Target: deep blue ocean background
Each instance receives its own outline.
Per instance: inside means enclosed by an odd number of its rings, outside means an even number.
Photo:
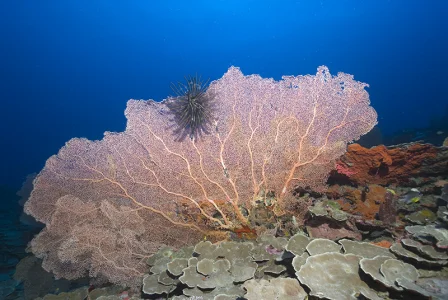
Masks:
[[[448,130],[443,118],[448,115],[448,0],[417,1],[408,0],[384,1],[380,0],[296,1],[229,0],[187,1],[81,1],[15,1],[0,1],[1,63],[0,97],[1,101],[0,118],[1,139],[0,156],[0,186],[18,189],[28,173],[39,172],[48,157],[56,153],[72,136],[100,140],[104,131],[123,131],[125,126],[124,111],[128,98],[161,100],[171,94],[170,83],[182,80],[185,75],[197,73],[212,80],[220,78],[231,65],[239,66],[245,74],[256,73],[279,80],[282,75],[314,74],[318,66],[327,65],[332,73],[343,72],[353,74],[357,80],[369,83],[372,104],[379,114],[379,130],[382,136],[429,127],[437,131]]]

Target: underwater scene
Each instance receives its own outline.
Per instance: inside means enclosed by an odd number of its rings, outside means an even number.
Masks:
[[[217,300],[370,299],[375,300],[448,299],[448,22],[448,1],[343,0],[299,1],[236,0],[194,1],[33,1],[0,2],[2,49],[1,116],[0,221],[0,300],[113,300],[164,299]]]

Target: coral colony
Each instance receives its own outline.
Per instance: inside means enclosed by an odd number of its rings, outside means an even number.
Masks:
[[[350,143],[371,130],[377,124],[377,114],[371,106],[365,83],[355,81],[352,75],[340,73],[333,77],[326,66],[320,66],[315,75],[285,76],[279,81],[254,75],[245,76],[238,68],[232,67],[219,79],[206,86],[196,77],[188,77],[186,84],[175,86],[176,96],[160,102],[129,99],[126,110],[127,126],[123,133],[106,132],[102,140],[72,139],[55,155],[51,157],[34,181],[34,188],[24,210],[46,226],[33,240],[30,249],[42,261],[43,268],[59,278],[73,279],[88,277],[95,286],[111,283],[131,288],[114,293],[138,300],[141,293],[179,299],[303,299],[309,295],[331,299],[354,299],[361,294],[370,299],[379,299],[376,289],[400,296],[410,293],[428,296],[438,294],[437,287],[430,291],[418,284],[419,272],[410,261],[440,267],[448,263],[446,231],[434,225],[402,226],[398,224],[397,192],[391,189],[391,178],[402,180],[411,175],[394,161],[415,148],[364,148]],[[392,238],[388,241],[366,240],[368,232],[388,229]],[[326,187],[330,174],[346,177],[353,185]],[[442,206],[440,217],[446,219],[446,207]],[[388,171],[396,172],[388,178]]]

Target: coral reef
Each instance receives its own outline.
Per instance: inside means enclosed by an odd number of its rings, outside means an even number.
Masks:
[[[179,139],[171,130],[179,125],[173,119],[167,102],[129,100],[126,108],[127,126],[125,131],[120,133],[106,132],[102,140],[94,141],[80,138],[72,139],[55,155],[48,159],[43,170],[36,177],[31,195],[25,206],[25,211],[47,226],[31,243],[33,253],[44,260],[43,267],[57,276],[72,279],[89,275],[96,284],[111,282],[135,287],[140,285],[146,269],[145,260],[163,246],[167,245],[177,248],[194,243],[206,236],[213,240],[221,240],[227,236],[224,231],[244,230],[251,233],[257,225],[251,216],[259,205],[268,210],[263,221],[284,215],[291,189],[296,185],[322,191],[336,159],[344,153],[348,143],[368,132],[376,123],[377,114],[371,106],[365,84],[354,80],[352,75],[341,73],[333,77],[323,65],[314,76],[285,76],[282,80],[264,79],[257,75],[244,76],[238,68],[231,67],[221,79],[211,82],[203,96],[215,102],[211,131],[202,139]]]
[[[176,251],[166,248],[160,250],[147,261],[152,270],[144,277],[142,290],[146,297],[162,297],[168,299],[200,299],[204,300],[235,299],[305,299],[310,296],[318,298],[341,300],[346,299],[357,299],[361,296],[371,299],[442,299],[447,294],[444,286],[448,280],[444,266],[448,263],[446,253],[440,253],[429,259],[425,259],[419,255],[421,246],[416,240],[408,239],[401,244],[395,243],[393,249],[382,248],[371,243],[342,239],[336,242],[326,239],[313,239],[303,233],[298,233],[289,239],[267,235],[263,235],[252,241],[211,243],[207,241],[198,243],[193,250],[191,247]],[[404,252],[394,250],[409,244],[414,245]],[[273,253],[267,249],[266,244],[280,251]],[[426,245],[426,252],[435,253],[431,245]],[[432,270],[429,274],[427,261],[433,262]],[[110,290],[111,295],[120,293],[116,290]]]
[[[440,175],[446,175],[448,168],[448,147],[437,147],[430,144],[410,143],[387,147],[383,145],[376,146],[369,149],[363,147],[358,144],[352,144],[348,146],[347,151],[338,161],[335,168],[338,173],[333,173],[333,177],[339,174],[345,174],[351,182],[361,185],[369,184],[390,185],[392,184],[404,186],[413,184],[412,178],[423,177],[436,177]]]
[[[416,143],[386,147],[382,145],[367,149],[350,142],[369,131],[376,124],[376,112],[370,107],[365,85],[342,73],[332,77],[326,67],[320,67],[315,76],[284,77],[280,82],[255,75],[244,76],[238,68],[231,67],[221,79],[212,82],[207,90],[197,88],[193,81],[186,87],[196,95],[159,102],[130,100],[126,109],[127,127],[123,133],[106,133],[102,140],[71,139],[55,156],[51,157],[33,182],[33,191],[25,206],[26,212],[46,225],[29,247],[42,262],[42,267],[59,278],[73,279],[90,277],[90,287],[43,297],[49,299],[88,297],[92,299],[131,299],[150,298],[230,300],[244,297],[248,299],[305,299],[309,297],[331,299],[408,299],[414,297],[444,299],[448,280],[448,148]],[[185,111],[196,97],[208,104],[207,111]],[[20,275],[24,262],[17,274],[24,283],[33,279]],[[33,258],[28,263],[33,266],[40,260]]]
[[[376,230],[393,230],[394,224],[390,223],[384,224],[378,220],[379,225],[368,221],[356,222],[356,217],[345,212],[340,211],[341,207],[329,200],[323,200],[309,207],[305,223],[302,227],[305,231],[299,231],[290,237],[280,236],[265,233],[252,240],[224,241],[213,243],[209,241],[201,241],[193,247],[188,247],[177,250],[167,247],[162,248],[147,260],[148,270],[142,281],[144,298],[221,300],[238,299],[305,299],[309,297],[340,300],[365,298],[372,299],[445,299],[448,292],[448,254],[446,246],[448,233],[445,201],[438,206],[437,219],[432,220],[425,225],[412,225],[404,227],[403,232],[395,231],[395,240],[385,240],[384,232],[376,236],[382,239],[378,243],[371,240]],[[344,229],[362,233],[360,240],[341,238],[336,229],[332,238],[312,237],[306,224],[312,222],[314,218],[325,224],[353,222],[352,226]],[[119,295],[125,295],[130,299],[138,299],[139,293],[129,291],[122,289],[111,289],[107,297],[100,288],[89,291],[89,299],[118,299]],[[92,296],[97,289],[102,298]],[[403,218],[402,222],[409,224],[409,220]],[[439,199],[444,199],[446,194],[441,194]]]

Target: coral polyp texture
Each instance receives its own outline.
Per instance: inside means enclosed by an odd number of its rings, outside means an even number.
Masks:
[[[55,155],[48,159],[44,168],[34,181],[34,189],[25,206],[25,211],[47,226],[32,242],[32,252],[44,260],[43,267],[58,276],[70,279],[88,275],[98,282],[113,282],[132,286],[140,284],[146,267],[144,260],[165,244],[176,248],[197,242],[206,235],[212,239],[222,239],[222,232],[244,228],[251,228],[250,213],[256,202],[270,196],[269,205],[277,213],[283,213],[291,189],[297,185],[323,191],[328,174],[335,165],[335,160],[345,152],[347,143],[368,132],[376,124],[377,114],[371,106],[365,84],[354,80],[352,75],[341,73],[333,77],[327,68],[323,66],[318,68],[316,75],[284,76],[280,82],[255,75],[245,76],[237,67],[231,67],[222,78],[211,83],[204,96],[213,99],[215,104],[211,131],[201,139],[187,138],[180,141],[172,129],[176,126],[166,102],[129,100],[126,107],[127,126],[125,131],[120,133],[106,132],[102,140],[92,141],[82,138],[72,139]]]

